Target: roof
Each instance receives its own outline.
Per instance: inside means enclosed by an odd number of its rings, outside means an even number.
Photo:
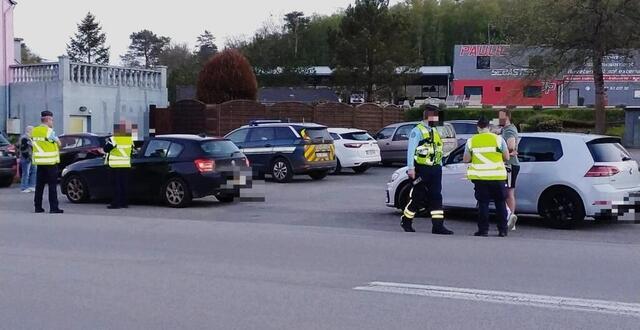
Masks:
[[[614,137],[610,136],[593,134],[577,133],[553,132],[534,132],[532,133],[520,133],[519,136],[536,137],[541,137],[561,139],[564,138],[575,138],[580,139],[584,141],[591,141],[596,139],[605,138],[614,138],[619,139],[618,137]]]
[[[77,133],[73,134],[64,134],[59,137],[108,137],[113,135],[109,133],[107,133],[97,134],[93,133]]]
[[[157,138],[171,139],[188,140],[195,141],[214,140],[218,140],[221,138],[207,137],[203,137],[198,135],[186,134],[169,134],[165,135],[158,135],[154,137]]]
[[[358,132],[366,132],[366,130],[354,128],[328,128],[328,131],[332,133],[340,134]]]
[[[308,122],[310,123],[296,123],[294,122],[290,123],[284,122],[282,123],[267,123],[255,125],[246,125],[242,126],[243,128],[248,127],[275,127],[296,126],[302,126],[312,128],[327,128],[326,126],[314,123]]]
[[[259,91],[258,101],[262,103],[272,103],[292,101],[307,103],[322,102],[339,102],[339,99],[335,92],[327,88],[315,89],[317,88],[304,88],[283,87],[279,88],[261,88]]]
[[[418,68],[412,68],[406,67],[400,67],[396,69],[396,73],[400,74],[404,72],[411,74],[419,73],[424,76],[435,75],[451,75],[451,66],[422,66]]]

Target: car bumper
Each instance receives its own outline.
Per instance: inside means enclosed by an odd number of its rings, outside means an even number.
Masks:
[[[348,156],[340,158],[340,163],[342,167],[347,168],[358,167],[362,165],[370,165],[377,164],[381,162],[381,158],[379,154],[378,155],[365,157],[357,156]]]
[[[4,177],[2,178],[8,177],[12,177],[16,176],[16,168],[14,167],[12,168],[0,168],[0,177]]]
[[[243,170],[224,172],[218,172],[203,174],[196,174],[191,176],[187,179],[192,193],[193,198],[200,198],[222,194],[229,194],[238,195],[240,189],[251,185],[252,179],[252,174],[251,169],[241,169]]]
[[[389,182],[385,191],[385,203],[387,207],[389,207],[396,208],[395,201],[395,193],[397,190],[397,184],[394,182]]]
[[[626,219],[635,221],[640,220],[640,187],[634,187],[623,189],[616,188],[609,185],[594,185],[592,190],[588,193],[585,199],[585,207],[586,215],[590,217],[595,217],[617,215],[620,220]]]
[[[295,174],[307,174],[311,172],[318,171],[331,171],[335,169],[337,165],[337,161],[333,161],[321,162],[310,162],[306,161],[295,166],[294,166],[293,170]]]

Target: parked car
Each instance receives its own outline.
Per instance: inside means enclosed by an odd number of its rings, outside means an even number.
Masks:
[[[77,134],[61,135],[59,138],[61,143],[60,152],[60,164],[59,168],[61,172],[66,166],[82,160],[104,157],[103,148],[110,135],[98,135],[90,133]]]
[[[230,140],[217,138],[205,138],[193,135],[160,135],[146,141],[140,150],[133,155],[129,191],[131,197],[158,200],[169,206],[178,208],[188,206],[192,199],[214,195],[220,202],[232,202],[239,194],[240,185],[232,188],[226,186],[232,180],[242,185],[251,180],[248,159]],[[106,199],[111,197],[112,191],[109,175],[110,168],[104,164],[103,158],[94,158],[71,164],[63,170],[61,190],[72,203],[79,203],[94,199]]]
[[[616,202],[623,202],[632,194],[637,194],[640,190],[640,173],[638,165],[620,143],[619,138],[585,134],[561,133],[523,133],[519,145],[519,157],[521,168],[516,189],[518,213],[529,214],[539,214],[557,227],[568,228],[582,221],[585,217],[602,218],[611,215],[612,205]],[[460,146],[446,158],[443,170],[443,198],[445,206],[451,208],[476,208],[476,202],[472,183],[465,178],[468,164],[462,163],[464,146]],[[394,172],[387,186],[387,206],[401,209],[406,206],[411,185],[406,173],[406,167]]]
[[[309,123],[285,123],[278,121],[254,121],[249,124],[233,131],[226,135],[228,139],[234,142],[248,157],[256,174],[260,176],[267,174],[271,175],[275,181],[281,183],[291,181],[295,173],[308,175],[315,180],[320,180],[326,177],[329,172],[334,170],[337,164],[335,158],[335,148],[326,126]]]
[[[2,133],[0,133],[0,152],[1,152],[8,155],[15,156],[17,155],[16,145],[11,144],[7,137]]]
[[[381,150],[381,160],[383,165],[387,166],[396,163],[401,163],[406,164],[406,161],[409,135],[411,131],[419,122],[404,122],[387,126],[377,133],[375,137]],[[440,134],[444,144],[443,149],[444,155],[448,155],[452,151],[458,146],[458,142],[456,138],[457,133],[451,124],[446,123],[442,126],[436,127]]]
[[[451,124],[455,130],[457,139],[458,141],[458,145],[462,145],[466,143],[469,138],[478,133],[477,128],[477,120],[453,120],[449,121],[444,122],[450,124]],[[498,126],[491,124],[489,125],[490,131],[496,134],[500,134],[501,128]]]
[[[372,165],[380,163],[381,159],[380,152],[377,142],[370,134],[365,131],[357,129],[341,128],[329,128],[328,130],[334,142],[335,147],[336,159],[337,164],[334,173],[338,173],[344,168],[351,168],[357,173],[364,173]]]

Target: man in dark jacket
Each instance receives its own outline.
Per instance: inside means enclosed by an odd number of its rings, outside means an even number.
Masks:
[[[27,126],[25,129],[25,134],[21,136],[19,144],[20,146],[20,161],[21,183],[21,191],[24,193],[30,193],[35,191],[37,166],[32,163],[32,150],[33,146],[32,137],[33,126]]]

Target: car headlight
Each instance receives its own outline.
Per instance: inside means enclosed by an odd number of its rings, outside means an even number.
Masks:
[[[391,177],[390,183],[391,182],[393,182],[399,178],[400,174],[399,172],[394,172]]]

